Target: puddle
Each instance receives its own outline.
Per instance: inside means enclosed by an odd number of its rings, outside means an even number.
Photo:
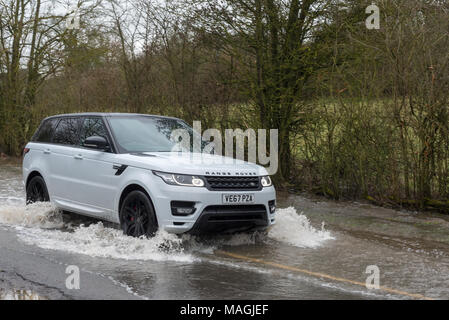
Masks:
[[[31,290],[17,289],[5,290],[7,289],[0,289],[0,300],[48,300],[48,299]]]

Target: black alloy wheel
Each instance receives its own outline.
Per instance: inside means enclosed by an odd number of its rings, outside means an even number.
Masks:
[[[138,237],[144,236],[151,237],[157,232],[158,224],[153,206],[147,194],[141,191],[137,190],[129,193],[124,200],[120,212],[120,222],[123,233],[129,236]]]
[[[27,186],[26,191],[26,204],[29,204],[37,202],[47,202],[50,200],[47,188],[44,179],[40,176],[34,176],[30,181]]]

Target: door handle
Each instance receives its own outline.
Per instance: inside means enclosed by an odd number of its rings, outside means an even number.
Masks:
[[[50,154],[51,152],[51,150],[50,149],[46,149],[42,152],[45,154]]]
[[[84,159],[82,158],[84,157],[80,154],[76,155],[75,154],[74,158],[80,160]]]

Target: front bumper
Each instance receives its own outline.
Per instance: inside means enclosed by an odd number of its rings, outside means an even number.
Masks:
[[[216,205],[206,207],[201,214],[191,230],[188,233],[195,234],[229,233],[263,229],[267,228],[270,224],[266,206],[262,205]]]
[[[156,186],[151,187],[153,200],[159,224],[159,228],[172,233],[183,233],[190,232],[195,234],[202,233],[210,233],[240,231],[252,229],[266,228],[275,223],[275,213],[270,213],[268,202],[276,199],[274,186],[264,188],[259,191],[213,191],[200,187],[189,187],[168,185],[159,179]],[[239,205],[237,211],[234,205],[227,205],[222,203],[222,195],[227,193],[238,194],[245,194],[249,193],[254,194],[254,204],[248,205]],[[186,216],[173,216],[171,209],[171,201],[189,201],[193,202],[196,210],[193,214]],[[257,213],[253,210],[252,206],[258,206]],[[250,210],[245,210],[245,206]]]

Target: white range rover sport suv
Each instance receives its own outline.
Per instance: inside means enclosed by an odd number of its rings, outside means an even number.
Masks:
[[[182,120],[176,118],[135,114],[105,113],[84,113],[52,116],[44,119],[29,143],[24,147],[23,174],[27,203],[49,201],[61,210],[89,216],[120,224],[124,233],[131,236],[152,236],[159,228],[174,233],[189,232],[195,234],[236,232],[267,228],[275,222],[275,190],[265,168],[255,164],[216,155],[190,152],[174,152],[173,130],[184,129],[192,136],[198,134]]]

